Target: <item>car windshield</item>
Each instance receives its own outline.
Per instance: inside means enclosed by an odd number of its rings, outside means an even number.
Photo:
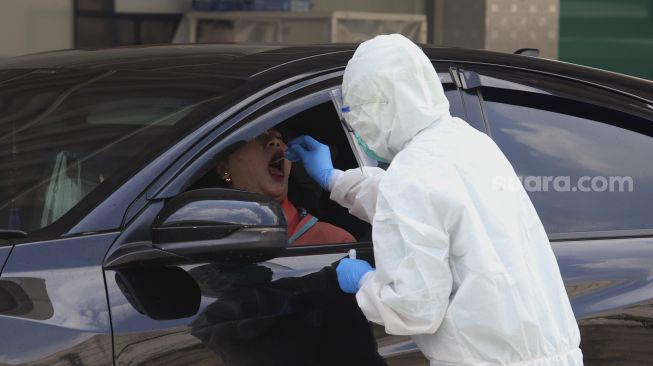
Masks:
[[[238,85],[241,80],[174,73],[101,70],[40,69],[36,70],[13,70],[0,73],[0,182],[0,229],[20,230],[28,232],[47,227],[77,207],[94,204],[85,199],[104,186],[109,190],[116,186],[173,141],[210,116],[200,106],[212,105],[227,91]]]

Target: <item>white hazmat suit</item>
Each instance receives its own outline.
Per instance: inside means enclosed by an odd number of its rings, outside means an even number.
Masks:
[[[384,326],[389,334],[410,335],[433,365],[582,365],[579,331],[547,235],[529,198],[522,187],[505,187],[495,184],[498,180],[517,179],[512,166],[492,140],[460,119],[451,117],[443,88],[430,61],[416,45],[399,34],[377,37],[360,45],[346,67],[342,88],[344,103],[350,110],[344,117],[375,154],[391,162],[389,169],[368,168],[366,177],[357,169],[332,174],[329,184],[333,200],[348,208],[351,213],[371,223],[376,270],[363,275],[355,298],[368,319]]]

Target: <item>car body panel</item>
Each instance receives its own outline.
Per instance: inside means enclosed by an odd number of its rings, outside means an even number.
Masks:
[[[116,270],[106,270],[107,282],[114,329],[117,365],[153,362],[171,365],[202,364],[225,364],[254,365],[263,363],[271,365],[308,364],[321,364],[356,365],[363,364],[351,350],[358,349],[361,357],[368,357],[381,365],[370,326],[356,306],[354,296],[340,293],[332,264],[346,255],[346,250],[337,253],[275,258],[264,263],[231,268],[209,263],[185,266],[178,276],[190,275],[201,289],[202,298],[197,313],[180,319],[155,320],[134,310],[124,292],[116,283]],[[385,345],[386,355],[392,352],[389,345]]]
[[[344,67],[358,44],[326,44],[324,45],[289,47],[238,45],[167,45],[144,47],[130,47],[92,51],[74,50],[50,52],[7,59],[0,62],[0,69],[31,68],[78,68],[152,70],[158,67],[152,67],[153,57],[163,64],[157,68],[170,69],[188,67],[189,71],[201,73],[211,72],[214,68],[219,69],[221,75],[230,75],[240,78],[249,78],[267,73],[286,74],[291,68],[295,75],[304,72],[309,68],[315,70],[329,68],[339,64]],[[567,63],[534,57],[480,50],[473,50],[443,47],[423,46],[423,50],[432,60],[501,66],[529,70],[571,78],[617,90],[649,100],[653,100],[653,93],[650,81],[615,73]]]
[[[116,232],[96,235],[17,245],[6,264],[0,280],[4,289],[9,291],[13,299],[13,306],[5,306],[0,313],[0,329],[7,332],[0,343],[0,364],[51,364],[61,360],[85,364],[112,365],[111,325],[101,264],[106,251],[117,235]],[[6,298],[2,305],[7,305]]]
[[[634,238],[628,239],[580,240],[552,243],[572,306],[581,332],[581,348],[584,354],[585,365],[605,365],[619,363],[631,365],[647,365],[653,357],[653,348],[649,347],[653,340],[653,264],[653,238]]]

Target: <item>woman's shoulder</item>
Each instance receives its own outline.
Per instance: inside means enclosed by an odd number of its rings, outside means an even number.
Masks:
[[[317,221],[314,225],[294,242],[294,246],[301,245],[324,244],[344,243],[355,242],[356,240],[349,232],[339,227],[329,223],[321,221]]]

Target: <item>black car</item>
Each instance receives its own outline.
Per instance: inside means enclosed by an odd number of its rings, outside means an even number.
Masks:
[[[357,167],[356,150],[350,146],[328,94],[341,83],[343,71],[357,45],[325,45],[290,48],[236,45],[179,45],[87,51],[76,50],[29,55],[0,62],[0,364],[73,365],[133,364],[182,365],[427,365],[410,337],[390,335],[364,319],[352,296],[341,293],[334,276],[334,264],[355,248],[359,257],[373,262],[370,227],[334,203],[296,166],[289,181],[292,199],[324,221],[342,227],[357,237],[354,243],[286,246],[286,222],[277,202],[263,195],[220,188],[214,168],[220,152],[274,127],[293,135],[308,134],[329,145],[337,168]],[[530,56],[423,46],[424,52],[432,59],[451,105],[451,112],[494,139],[519,173],[549,235],[581,330],[585,364],[650,364],[653,354],[653,82]]]

